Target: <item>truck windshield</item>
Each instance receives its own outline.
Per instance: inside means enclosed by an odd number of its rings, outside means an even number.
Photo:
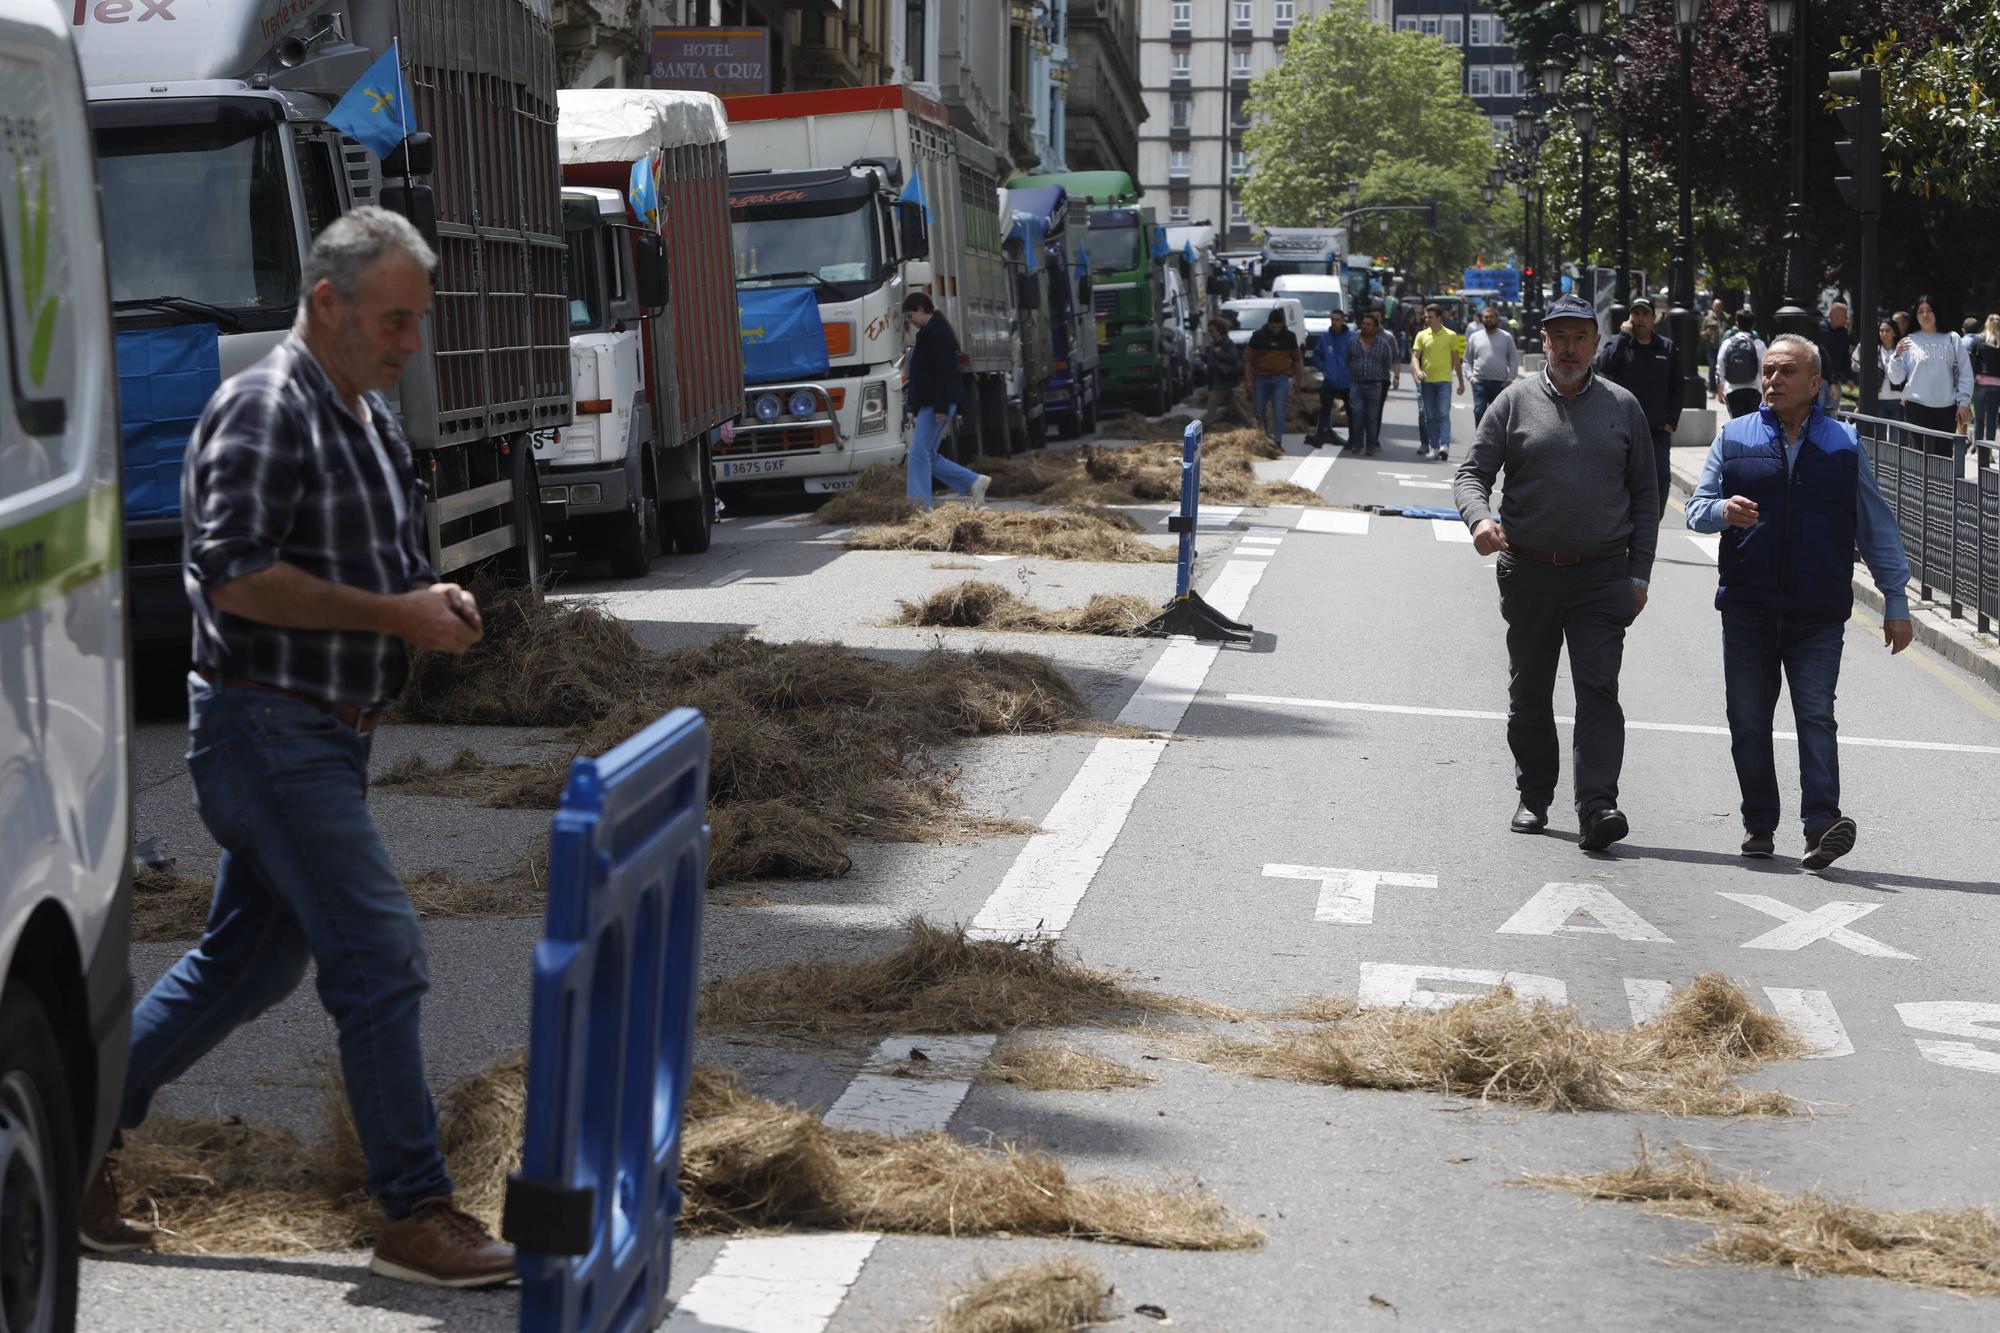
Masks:
[[[1142,230],[1135,225],[1108,227],[1094,227],[1090,229],[1088,244],[1092,270],[1103,272],[1126,272],[1139,267]]]
[[[732,214],[732,236],[738,285],[746,287],[865,284],[872,282],[879,268],[877,230],[870,200],[865,197],[779,208],[756,208],[737,211]]]
[[[143,302],[167,296],[247,314],[239,323],[246,328],[281,328],[290,322],[299,286],[298,242],[282,150],[275,124],[238,123],[103,127],[96,136],[113,300]],[[202,318],[191,306],[177,314],[182,323]],[[156,318],[165,311],[151,306],[146,313]]]

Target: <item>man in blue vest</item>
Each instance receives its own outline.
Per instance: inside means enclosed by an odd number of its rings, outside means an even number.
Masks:
[[[1912,636],[1906,589],[1912,575],[1892,516],[1853,428],[1825,415],[1816,402],[1822,380],[1818,350],[1809,339],[1787,333],[1773,340],[1762,363],[1762,409],[1730,420],[1713,445],[1686,515],[1690,529],[1722,535],[1716,605],[1722,614],[1726,705],[1746,832],[1740,849],[1746,857],[1772,857],[1780,807],[1772,728],[1781,675],[1790,688],[1799,742],[1806,869],[1823,869],[1855,847],[1857,823],[1840,812],[1835,696],[1845,629],[1852,610],[1852,564],[1857,547],[1885,601],[1884,643],[1895,654],[1907,647]]]
[[[1331,428],[1332,405],[1337,399],[1345,409],[1348,405],[1351,383],[1347,360],[1347,348],[1355,333],[1347,325],[1344,311],[1336,307],[1329,315],[1329,329],[1318,336],[1313,351],[1313,361],[1323,378],[1319,390],[1320,402],[1315,434],[1307,443],[1319,446],[1344,446],[1345,442]]]

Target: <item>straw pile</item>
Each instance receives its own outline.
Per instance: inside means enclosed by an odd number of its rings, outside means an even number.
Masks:
[[[733,1074],[697,1069],[684,1111],[680,1182],[685,1197],[681,1230],[735,1231],[792,1225],[939,1235],[1053,1235],[1171,1248],[1226,1249],[1256,1246],[1262,1234],[1200,1187],[1179,1182],[1151,1185],[1100,1179],[1072,1181],[1054,1157],[1004,1144],[989,1152],[934,1133],[905,1138],[828,1128],[810,1113],[752,1095]],[[380,1215],[360,1189],[365,1170],[343,1101],[329,1091],[327,1128],[310,1144],[289,1132],[228,1122],[152,1121],[131,1135],[120,1164],[127,1208],[165,1228],[163,1248],[183,1252],[284,1253],[350,1249],[369,1244]],[[507,1172],[518,1166],[523,1127],[525,1061],[518,1055],[456,1084],[440,1098],[440,1140],[463,1207],[497,1229]]]
[[[1047,609],[1033,605],[1000,584],[968,579],[918,601],[899,600],[898,624],[942,628],[982,628],[996,631],[1077,633],[1117,636],[1129,635],[1152,619],[1160,610],[1157,602],[1129,594],[1098,594],[1081,608]]]
[[[1131,987],[1109,973],[1088,969],[1058,951],[1055,941],[1029,943],[968,939],[962,927],[942,927],[916,916],[905,922],[905,940],[893,951],[856,961],[790,964],[709,981],[703,987],[699,1020],[708,1029],[769,1029],[823,1036],[904,1033],[1008,1032],[1019,1028],[1069,1026],[1088,1019],[1126,1021],[1171,1014],[1231,1020],[1239,1015],[1222,1007]]]
[[[1078,1256],[1064,1256],[1003,1270],[948,1298],[944,1311],[928,1325],[932,1333],[1072,1333],[1113,1319],[1112,1290],[1095,1267]]]
[[[1171,414],[1154,421],[1139,413],[1128,410],[1117,415],[1101,418],[1097,434],[1099,438],[1113,440],[1158,441],[1180,441],[1187,426],[1196,418],[1187,414]]]
[[[1362,1088],[1423,1090],[1511,1102],[1545,1110],[1646,1112],[1679,1115],[1783,1115],[1798,1109],[1783,1093],[1743,1088],[1733,1076],[1770,1061],[1797,1057],[1806,1049],[1781,1021],[1759,1012],[1736,985],[1711,972],[1676,990],[1656,1018],[1631,1029],[1595,1027],[1570,1007],[1522,1001],[1505,987],[1438,1010],[1358,1009],[1350,1002],[1322,1001],[1303,1015],[1306,1024],[1257,1041],[1212,1041],[1198,1055],[1219,1068],[1296,1082]]]
[[[905,469],[897,464],[876,464],[863,471],[850,488],[829,498],[813,514],[814,521],[833,526],[850,526],[900,523],[914,516],[919,510],[907,498]],[[973,471],[985,471],[978,463],[986,460],[976,460]]]
[[[1114,1091],[1152,1083],[1152,1077],[1095,1052],[1052,1041],[1009,1041],[980,1070],[980,1081],[1009,1084],[1030,1091]]]
[[[901,523],[864,527],[847,539],[847,546],[867,550],[906,550],[938,553],[1014,555],[1113,563],[1169,563],[1177,557],[1171,547],[1149,543],[1134,535],[1143,529],[1135,520],[1114,510],[1082,506],[1048,512],[984,509],[948,504],[916,515]]]
[[[1976,1295],[2000,1295],[2000,1219],[1984,1207],[1949,1210],[1883,1210],[1809,1191],[1789,1195],[1757,1180],[1723,1176],[1708,1160],[1684,1146],[1665,1160],[1647,1152],[1642,1142],[1638,1161],[1624,1169],[1572,1174],[1532,1174],[1517,1183],[1604,1200],[1638,1204],[1648,1211],[1708,1223],[1715,1231],[1689,1258],[1696,1261],[1785,1268],[1800,1276],[1855,1276]]]

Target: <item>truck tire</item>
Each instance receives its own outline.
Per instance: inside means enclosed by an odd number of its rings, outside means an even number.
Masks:
[[[71,1333],[75,1326],[79,1254],[78,1215],[83,1173],[78,1154],[67,1076],[56,1037],[37,995],[24,986],[12,985],[0,1000],[0,1201],[0,1257],[5,1259],[0,1315],[6,1328]]]
[[[709,442],[705,435],[700,445],[698,494],[693,497],[669,502],[665,507],[666,535],[671,537],[675,548],[680,554],[701,554],[709,550],[712,543],[715,517],[715,487]]]
[[[549,570],[549,555],[543,529],[539,484],[532,452],[526,436],[512,440],[508,458],[514,497],[512,504],[516,520],[517,546],[497,557],[506,582],[538,590],[546,586]]]
[[[1166,415],[1174,404],[1168,386],[1163,382],[1156,382],[1147,400],[1146,415],[1154,417],[1160,417]]]
[[[626,579],[643,577],[650,571],[659,531],[658,508],[653,498],[641,496],[634,508],[609,520],[606,547],[613,576]]]
[[[1093,396],[1082,410],[1080,426],[1083,433],[1094,434],[1099,428],[1099,409],[1097,397]]]
[[[1058,439],[1066,441],[1078,438],[1084,430],[1081,415],[1077,412],[1063,412],[1053,414],[1051,418]]]

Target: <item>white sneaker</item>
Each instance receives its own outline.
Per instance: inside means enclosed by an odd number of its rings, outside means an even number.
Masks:
[[[993,480],[989,475],[978,474],[968,493],[973,508],[984,508],[986,494]]]

